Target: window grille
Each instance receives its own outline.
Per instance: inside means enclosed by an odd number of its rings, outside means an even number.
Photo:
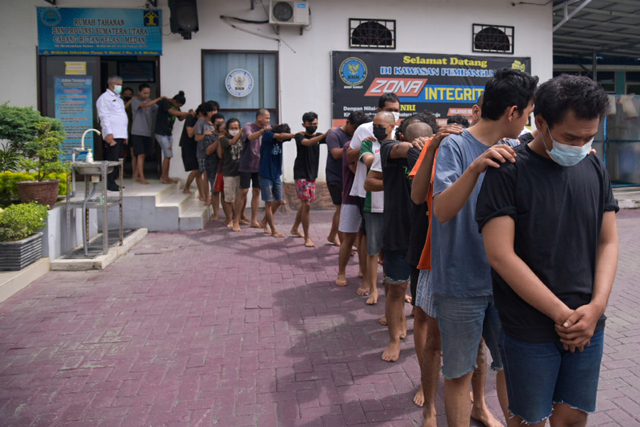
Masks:
[[[382,20],[360,19],[349,18],[349,48],[356,48],[392,49],[396,49],[396,20]]]
[[[504,26],[477,24],[473,24],[473,33],[472,48],[473,52],[501,53],[508,54],[514,54],[514,38],[515,34],[513,26]]]

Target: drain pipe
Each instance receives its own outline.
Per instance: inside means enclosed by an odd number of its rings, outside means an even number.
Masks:
[[[84,199],[82,207],[82,215],[83,221],[82,220],[83,241],[83,245],[85,258],[89,256],[88,249],[88,243],[87,234],[88,236],[86,216],[87,204],[90,199],[92,199],[96,192],[97,188],[97,183],[93,183],[93,187],[89,195]]]

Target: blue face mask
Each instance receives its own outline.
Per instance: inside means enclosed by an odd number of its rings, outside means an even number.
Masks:
[[[553,139],[550,132],[549,128],[546,129],[552,141],[552,150],[547,149],[544,133],[542,135],[546,153],[548,154],[551,159],[560,165],[567,167],[574,166],[586,157],[591,150],[593,139],[581,147],[564,144]]]

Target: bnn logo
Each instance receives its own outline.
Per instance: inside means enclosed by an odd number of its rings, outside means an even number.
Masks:
[[[428,79],[395,78],[376,77],[365,94],[365,96],[374,96],[376,97],[386,93],[394,93],[401,97],[416,97],[420,94]]]

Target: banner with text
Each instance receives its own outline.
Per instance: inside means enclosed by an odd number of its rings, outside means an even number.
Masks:
[[[483,92],[485,84],[499,68],[515,68],[530,74],[531,68],[531,58],[465,56],[440,54],[353,52],[343,52],[333,51],[332,56],[333,90],[333,126],[342,125],[352,111],[361,111],[370,115],[375,114],[378,104],[378,98],[386,93],[394,93],[400,98],[401,104],[400,116],[404,118],[421,111],[429,111],[434,113],[441,124],[446,123],[447,116],[462,115],[470,118],[472,107]]]
[[[60,119],[63,125],[66,136],[61,148],[64,153],[62,159],[70,159],[72,150],[77,147],[81,147],[81,138],[84,131],[93,127],[92,76],[84,76],[82,77],[55,77],[54,85],[55,101],[55,118]],[[93,132],[89,132],[85,139],[85,148],[93,148]]]
[[[39,6],[37,10],[38,20],[38,50],[40,55],[162,55],[161,11],[152,9],[44,8]]]

